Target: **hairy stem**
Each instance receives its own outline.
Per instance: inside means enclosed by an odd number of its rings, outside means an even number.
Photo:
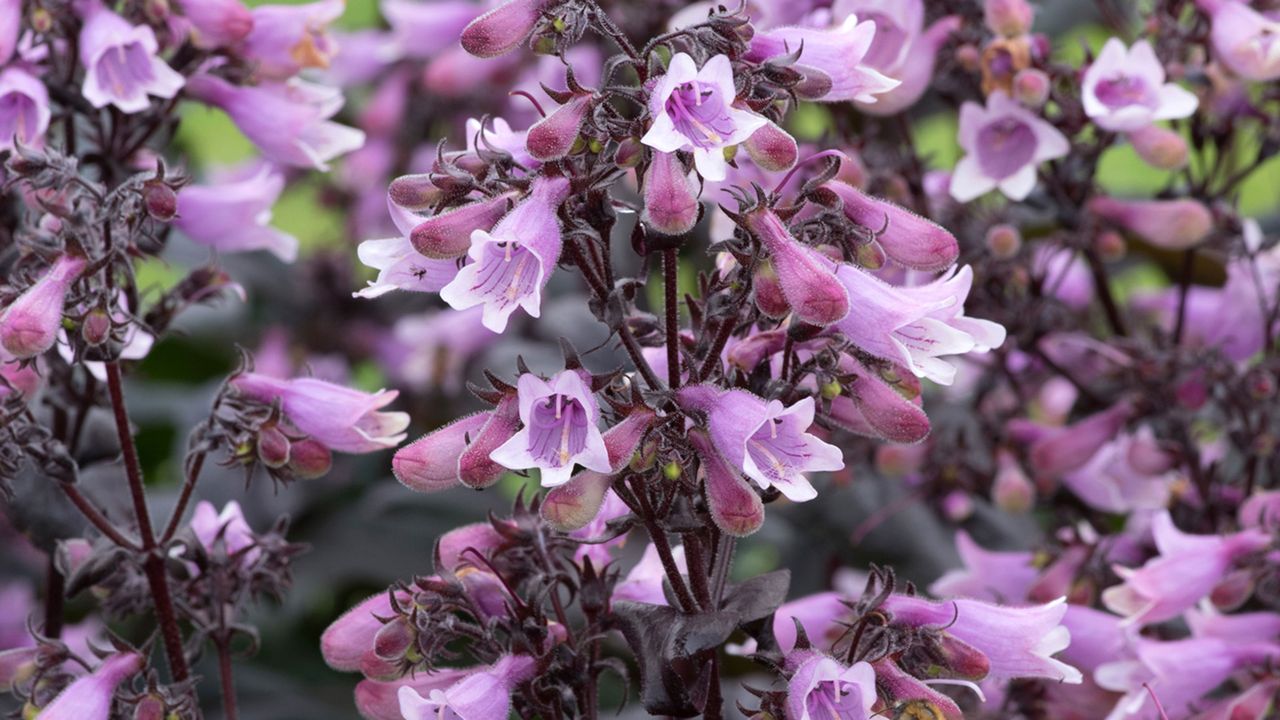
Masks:
[[[676,389],[680,386],[679,342],[678,277],[679,260],[678,249],[673,247],[663,251],[666,334],[666,348],[668,367],[668,383],[671,389]]]

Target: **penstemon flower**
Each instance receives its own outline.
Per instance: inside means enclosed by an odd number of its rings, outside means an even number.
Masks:
[[[83,24],[78,41],[81,61],[86,70],[82,93],[93,106],[99,108],[111,105],[126,113],[140,113],[151,105],[148,96],[172,98],[184,87],[184,78],[157,56],[159,48],[153,29],[144,25],[133,25],[109,9],[99,0],[86,0]]]
[[[987,100],[985,107],[968,101],[961,109],[958,142],[967,153],[956,166],[950,185],[951,196],[961,202],[967,202],[997,188],[1010,200],[1024,200],[1036,185],[1036,166],[1046,161],[1064,157],[1070,148],[1067,138],[1058,130],[1012,100],[1004,92],[996,91]]]
[[[568,481],[575,464],[600,472],[608,472],[611,468],[608,452],[598,426],[600,410],[593,394],[576,371],[566,370],[556,375],[549,382],[529,373],[521,375],[518,382],[519,414],[522,429],[490,454],[494,461],[510,469],[540,469],[542,486],[554,487]]]
[[[321,380],[303,377],[285,380],[249,372],[237,376],[229,383],[240,395],[264,403],[279,402],[285,418],[301,432],[335,451],[354,453],[370,452],[398,445],[406,437],[403,432],[409,423],[408,415],[401,412],[381,412],[382,408],[394,401],[399,392],[385,390],[371,395]]]
[[[1113,131],[1135,131],[1150,125],[1153,121],[1186,118],[1195,112],[1199,101],[1193,94],[1177,85],[1165,82],[1165,71],[1149,42],[1140,41],[1127,50],[1120,40],[1113,38],[1104,45],[1102,51],[1084,74],[1082,91],[1085,111],[1100,127]]]
[[[47,90],[40,80],[20,67],[7,67],[0,71],[0,147],[12,148],[19,144],[30,147],[40,145],[48,128],[51,115]]]

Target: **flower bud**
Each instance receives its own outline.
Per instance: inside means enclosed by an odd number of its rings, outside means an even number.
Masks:
[[[81,332],[82,337],[86,343],[92,346],[100,346],[110,338],[111,324],[110,316],[105,308],[98,307],[88,311],[82,321]]]
[[[326,663],[335,670],[346,671],[358,670],[365,655],[373,651],[375,637],[384,624],[378,618],[392,616],[394,612],[387,592],[381,592],[362,601],[328,626],[321,635],[320,643],[322,654]]]
[[[941,499],[941,508],[944,515],[951,522],[962,522],[972,516],[975,508],[972,497],[964,490],[954,490]]]
[[[409,238],[411,243],[420,254],[433,259],[452,259],[466,255],[471,245],[471,234],[477,230],[490,230],[511,208],[511,194],[502,194],[495,197],[454,208],[426,219],[412,228]]]
[[[1012,37],[1026,34],[1031,28],[1034,18],[1034,10],[1026,0],[984,0],[984,20],[987,27],[995,34]]]
[[[526,147],[533,158],[543,161],[557,160],[569,154],[579,136],[583,124],[595,101],[594,94],[580,94],[573,97],[550,114],[529,128],[526,138]]]
[[[1037,474],[1049,477],[1056,477],[1084,466],[1104,444],[1113,439],[1133,414],[1133,407],[1126,401],[1121,401],[1106,410],[1084,418],[1069,426],[1055,430],[1032,445],[1029,454],[1031,466]]]
[[[789,170],[796,164],[798,157],[798,146],[796,140],[788,133],[777,125],[770,121],[755,131],[743,144],[753,162],[760,168],[769,172],[780,172]]]
[[[332,465],[332,452],[325,444],[310,438],[291,442],[289,450],[288,468],[294,476],[300,479],[315,479],[323,476],[328,473]]]
[[[473,436],[482,429],[492,413],[482,412],[461,418],[441,428],[398,450],[392,458],[393,475],[404,485],[419,492],[435,492],[453,487],[458,484],[458,459],[466,448],[468,436]]]
[[[575,475],[566,483],[549,489],[540,508],[541,517],[558,530],[569,532],[583,528],[593,520],[599,512],[612,481],[612,476],[589,470],[585,470]]]
[[[955,60],[962,68],[969,72],[977,72],[982,67],[982,55],[980,50],[974,45],[970,43],[965,43],[956,48],[955,55]]]
[[[1149,125],[1141,129],[1128,133],[1127,138],[1139,156],[1148,164],[1155,168],[1167,170],[1177,170],[1186,166],[1189,152],[1186,140],[1178,132],[1156,125]]]
[[[1019,230],[1014,226],[1007,224],[997,224],[988,229],[985,239],[986,246],[993,256],[999,259],[1010,259],[1016,256],[1021,248],[1022,240]]]
[[[644,146],[636,138],[627,138],[618,143],[614,158],[614,162],[620,167],[625,168],[633,168],[637,166],[643,157]]]
[[[1094,248],[1102,260],[1109,262],[1113,262],[1123,259],[1127,253],[1127,244],[1123,236],[1113,230],[1106,230],[1099,233],[1094,239]]]
[[[735,537],[744,537],[757,531],[764,522],[764,507],[759,496],[739,473],[727,463],[706,434],[700,431],[689,433],[689,438],[702,459],[707,500],[712,518],[722,532]]]
[[[139,699],[134,707],[133,720],[166,720],[167,709],[163,698],[153,694],[149,694]]]
[[[814,250],[795,240],[777,215],[765,208],[758,208],[742,216],[746,226],[769,251],[783,293],[795,316],[801,321],[821,327],[840,321],[850,312],[849,295],[843,284],[835,277],[835,264]]]
[[[790,307],[784,295],[776,273],[768,260],[759,262],[753,280],[753,295],[757,308],[766,315],[773,318],[784,318],[790,311]]]
[[[435,205],[441,198],[443,194],[442,190],[431,181],[429,174],[416,174],[397,177],[391,183],[388,190],[388,195],[392,203],[409,210],[420,211]]]
[[[699,219],[698,184],[694,175],[688,172],[676,154],[655,151],[645,176],[644,187],[644,209],[642,218],[648,228],[663,235],[679,236],[691,231]]]
[[[1050,80],[1047,74],[1040,70],[1033,68],[1027,68],[1016,73],[1013,79],[1013,95],[1016,100],[1028,108],[1037,109],[1044,105],[1050,94]]]
[[[266,467],[274,469],[282,467],[288,463],[290,458],[291,444],[289,440],[276,424],[272,424],[263,427],[258,433],[257,442],[257,456]]]
[[[413,646],[416,641],[416,633],[412,625],[404,617],[396,616],[385,624],[375,633],[373,643],[373,651],[379,659],[394,662],[401,660],[404,656]]]
[[[26,359],[41,354],[54,346],[62,319],[67,292],[88,263],[84,258],[65,254],[60,256],[43,276],[17,298],[0,316],[0,345],[15,358]]]
[[[172,220],[177,215],[177,193],[165,182],[158,180],[151,180],[144,183],[142,193],[145,209],[152,218],[164,222]]]
[[[512,438],[520,428],[519,401],[516,393],[509,393],[503,397],[482,428],[472,436],[471,442],[458,457],[457,476],[463,484],[474,489],[490,487],[500,479],[506,468],[491,458],[491,453]]]
[[[473,564],[476,558],[468,551],[476,551],[483,557],[488,557],[506,542],[490,522],[478,522],[459,527],[444,533],[437,542],[435,562],[436,568],[443,572],[456,572],[463,564]]]
[[[1137,235],[1145,241],[1157,247],[1169,250],[1185,250],[1197,245],[1206,239],[1213,229],[1213,215],[1202,202],[1190,199],[1160,200],[1121,200],[1109,197],[1096,197],[1088,202],[1088,209],[1103,218]]]
[[[958,242],[952,234],[937,224],[902,207],[867,194],[844,182],[832,181],[823,186],[833,192],[842,200],[844,214],[853,222],[878,234],[876,238],[888,257],[909,268],[927,271],[941,270],[956,262],[959,254]]]
[[[493,58],[514,50],[529,36],[540,17],[540,10],[547,0],[510,0],[502,5],[478,17],[465,27],[460,38],[461,45],[470,54],[480,58]]]
[[[1012,454],[1004,450],[998,452],[997,463],[998,468],[992,487],[992,499],[996,506],[1007,512],[1022,514],[1030,509],[1035,497],[1035,489],[1030,479]]]
[[[927,454],[927,446],[922,444],[910,445],[885,443],[877,446],[875,451],[874,466],[877,472],[886,477],[893,478],[904,478],[920,471]]]
[[[918,443],[930,433],[930,420],[917,403],[908,399],[860,363],[846,356],[841,359],[841,370],[853,375],[854,382],[846,388],[846,393],[831,401],[830,419],[851,432],[880,438],[897,443]],[[905,371],[899,374],[906,378],[912,375]]]

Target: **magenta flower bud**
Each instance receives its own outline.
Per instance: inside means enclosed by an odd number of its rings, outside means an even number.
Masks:
[[[257,454],[262,463],[269,468],[279,468],[285,466],[290,460],[291,443],[287,436],[276,425],[270,425],[262,428],[259,432],[257,438]]]
[[[743,215],[746,226],[768,251],[784,295],[797,318],[804,322],[821,327],[840,321],[848,315],[850,305],[848,293],[835,275],[835,263],[811,248],[796,241],[778,216],[766,208],[760,208]]]
[[[521,422],[519,394],[505,394],[490,414],[488,420],[471,438],[471,442],[457,459],[457,476],[463,484],[474,489],[490,487],[500,479],[505,470],[503,465],[491,458],[491,454],[510,440],[517,434]]]
[[[1191,199],[1157,200],[1124,200],[1108,197],[1096,197],[1089,201],[1087,208],[1100,217],[1110,221],[1157,247],[1170,250],[1186,250],[1199,244],[1209,236],[1213,229],[1213,216],[1209,208],[1199,201]]]
[[[81,93],[96,109],[112,104],[123,113],[136,113],[147,109],[151,105],[147,95],[172,99],[184,86],[184,78],[157,56],[159,48],[153,30],[145,25],[130,25],[125,19],[108,9],[98,0],[90,0],[84,12],[84,20],[79,37],[79,55],[86,71]]]
[[[1139,156],[1147,163],[1156,168],[1167,170],[1176,170],[1186,166],[1189,152],[1186,140],[1178,132],[1156,125],[1149,125],[1141,129],[1127,133],[1126,137]]]
[[[177,216],[172,224],[196,243],[224,252],[267,250],[285,262],[291,262],[297,258],[299,244],[297,238],[270,225],[273,205],[277,202],[285,186],[284,174],[267,162],[238,167],[219,181],[205,185],[186,185],[177,194]]]
[[[798,159],[798,146],[796,140],[788,133],[770,120],[754,132],[743,144],[754,163],[763,170],[770,172],[781,172],[789,170],[795,165]]]
[[[602,506],[613,479],[613,475],[588,470],[580,472],[572,477],[568,482],[550,489],[545,497],[540,509],[541,516],[555,528],[564,532],[570,532],[584,528],[596,517]]]
[[[387,592],[381,592],[364,600],[349,610],[327,627],[321,636],[320,645],[325,662],[334,670],[349,671],[359,670],[364,656],[373,652],[375,636],[383,624],[379,618],[391,617],[394,612]]]
[[[1121,401],[1108,409],[1082,419],[1067,427],[1057,429],[1032,444],[1029,453],[1031,467],[1039,476],[1057,477],[1082,467],[1106,443],[1112,440],[1120,431],[1134,412],[1129,402]]]
[[[144,183],[142,193],[144,208],[151,217],[162,222],[167,222],[173,219],[177,213],[177,195],[164,181],[154,180]]]
[[[734,467],[728,464],[705,433],[693,430],[688,436],[702,461],[707,500],[712,518],[722,532],[735,537],[744,537],[757,531],[764,522],[764,508],[760,497],[747,483]]]
[[[234,500],[227,503],[221,512],[217,511],[211,503],[202,501],[196,505],[189,526],[197,539],[207,552],[212,554],[220,543],[227,556],[243,552],[240,562],[245,565],[251,564],[260,556],[260,550],[254,547],[256,540],[252,530],[245,519],[240,505]]]
[[[1015,457],[1007,451],[1002,450],[997,452],[997,470],[992,487],[992,499],[996,506],[1009,513],[1024,513],[1030,510],[1035,498],[1035,488],[1030,479],[1023,470]]]
[[[771,262],[765,260],[758,263],[753,282],[753,298],[758,309],[767,316],[780,319],[785,317],[791,310],[776,273]],[[731,354],[735,352],[742,353],[740,344],[735,346]]]
[[[38,716],[42,720],[108,720],[116,688],[125,680],[140,671],[145,664],[142,655],[131,652],[113,654],[106,658],[89,674],[78,679],[61,692],[50,704],[42,709]]]
[[[48,92],[43,82],[20,66],[11,66],[0,70],[0,149],[6,148],[13,149],[17,143],[27,147],[40,146],[49,124],[51,116]]]
[[[71,286],[88,264],[84,258],[65,253],[58,258],[44,275],[27,289],[0,314],[0,344],[13,358],[24,359],[31,358],[41,354],[54,346],[61,323],[66,296]]]
[[[1010,259],[1016,256],[1021,248],[1022,242],[1022,237],[1017,227],[1007,224],[997,224],[989,228],[985,237],[985,245],[994,257],[1001,259]]]
[[[109,339],[111,328],[111,318],[106,309],[99,307],[86,312],[81,325],[81,335],[87,344],[93,346],[100,346]]]
[[[1117,573],[1124,579],[1124,583],[1106,589],[1102,594],[1103,604],[1110,610],[1125,617],[1122,624],[1141,626],[1175,618],[1210,594],[1223,579],[1239,557],[1267,547],[1272,541],[1269,533],[1252,528],[1232,534],[1216,535],[1191,535],[1181,532],[1173,523],[1168,511],[1162,511],[1153,520],[1152,531],[1159,554],[1139,569],[1116,567]]]
[[[254,16],[243,4],[240,0],[175,0],[182,14],[192,26],[192,40],[201,48],[210,49],[234,45],[244,39],[254,27]]]
[[[392,204],[411,211],[424,211],[439,202],[443,194],[440,188],[433,183],[429,173],[399,176],[393,180],[388,189],[388,197]]]
[[[135,705],[132,720],[165,720],[167,711],[164,699],[156,695],[150,694],[141,698]]]
[[[400,709],[399,692],[402,687],[408,687],[425,696],[444,690],[468,675],[469,670],[460,668],[442,668],[427,672],[420,671],[399,679],[384,681],[369,679],[362,680],[355,688],[355,701],[362,718],[369,720],[405,720]]]
[[[419,492],[430,493],[454,487],[460,483],[458,471],[460,455],[466,450],[469,437],[473,437],[484,427],[492,413],[482,412],[460,418],[426,435],[396,452],[392,460],[393,473],[399,482],[409,488]]]
[[[1030,31],[1034,18],[1034,10],[1026,0],[984,0],[984,20],[987,27],[995,34],[1010,37],[1024,35]]]
[[[534,676],[537,664],[534,659],[526,656],[506,655],[489,668],[477,669],[443,691],[432,690],[429,697],[424,697],[412,686],[403,686],[397,691],[403,720],[437,720],[441,718],[457,718],[461,720],[497,720],[508,716],[511,704],[510,695],[517,687]]]
[[[398,616],[385,623],[375,634],[373,644],[373,652],[380,659],[390,662],[394,662],[403,658],[405,653],[412,647],[416,640],[416,633],[412,625],[403,617]]]
[[[480,58],[492,58],[512,51],[527,39],[541,15],[541,8],[547,4],[547,0],[511,0],[471,21],[463,30],[460,39],[462,47],[470,54]]]
[[[526,147],[532,157],[541,161],[557,160],[568,155],[579,136],[582,125],[594,106],[595,98],[594,94],[579,94],[530,127],[526,137]]]
[[[1027,68],[1017,72],[1013,77],[1012,95],[1019,102],[1025,106],[1035,109],[1043,106],[1049,97],[1050,89],[1050,80],[1046,72],[1033,68]]]
[[[676,153],[654,151],[652,155],[652,160],[644,177],[644,208],[642,218],[648,228],[662,235],[681,236],[691,231],[698,221],[700,213],[698,198],[699,186],[694,175],[686,170]]]
[[[919,405],[919,401],[906,398],[877,375],[846,355],[840,362],[841,370],[852,374],[855,380],[845,393],[831,400],[829,419],[853,433],[881,438],[896,443],[917,443],[926,438],[931,428],[928,417]]]
[[[873,717],[872,709],[877,700],[876,677],[872,666],[864,661],[846,666],[830,657],[810,650],[799,663],[788,682],[786,699],[787,717],[799,720],[816,720],[820,718],[838,718],[850,720],[868,720]]]
[[[331,60],[338,50],[337,45],[327,33],[328,26],[343,14],[346,0],[319,0],[304,4],[281,4],[263,5],[252,10],[252,29],[239,48],[240,52],[253,66],[259,77],[275,80],[286,80],[309,68],[328,68]]]
[[[239,393],[263,403],[279,402],[288,421],[303,433],[338,452],[357,453],[371,452],[398,445],[405,437],[404,430],[409,424],[408,414],[400,412],[380,412],[382,408],[394,401],[398,395],[398,391],[381,391],[369,394],[317,379],[306,377],[284,380],[255,373],[243,373],[232,379],[230,384]]]
[[[534,180],[528,195],[489,232],[479,230],[473,231],[468,255],[472,261],[439,291],[441,298],[457,311],[480,305],[483,309],[482,324],[496,333],[503,333],[515,309],[522,308],[532,317],[540,317],[542,291],[558,263],[563,244],[558,209],[570,194],[570,181],[562,177],[540,176]]]
[[[538,468],[541,474],[541,484],[545,487],[553,487],[567,482],[576,463],[596,472],[611,472],[613,467],[599,427],[600,410],[595,396],[576,370],[565,370],[553,377],[549,383],[530,373],[523,373],[518,380],[519,419],[523,427],[489,455],[492,460],[502,466],[513,470]]]
[[[454,572],[464,565],[475,564],[476,558],[467,550],[473,550],[479,553],[481,557],[489,557],[507,542],[489,521],[470,524],[453,529],[440,536],[436,544],[435,563],[438,570],[444,572]]]
[[[288,465],[290,472],[299,479],[315,479],[326,475],[332,466],[332,451],[322,443],[311,438],[291,441]]]
[[[955,263],[959,254],[958,242],[952,233],[933,222],[889,201],[871,196],[844,182],[832,181],[823,186],[836,194],[842,202],[845,215],[854,223],[879,233],[876,239],[887,256],[905,267],[926,271],[941,270]]]
[[[472,233],[478,230],[488,232],[511,208],[512,194],[502,194],[497,196],[451,209],[425,219],[414,226],[409,235],[410,242],[419,253],[430,259],[449,259],[464,257],[470,248]]]
[[[1280,33],[1280,20],[1274,14],[1268,15],[1251,8],[1249,3],[1232,0],[1198,0],[1197,4],[1211,15],[1212,28],[1211,37],[1215,56],[1233,72],[1244,79],[1256,82],[1268,82],[1280,79],[1280,54],[1276,50],[1276,38]]]

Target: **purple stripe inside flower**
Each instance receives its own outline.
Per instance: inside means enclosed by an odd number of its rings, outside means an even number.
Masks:
[[[569,463],[572,458],[585,449],[589,423],[587,411],[577,399],[561,394],[556,394],[536,402],[531,413],[528,451],[531,455],[553,467],[561,467]]]
[[[1025,123],[1014,117],[1004,117],[986,125],[978,132],[979,161],[984,172],[993,179],[1003,179],[1011,176],[1032,161],[1037,145],[1035,132]]]
[[[677,87],[665,104],[665,108],[679,132],[687,138],[694,146],[702,148],[722,147],[735,130],[735,125],[724,98],[717,87],[694,79]]]

